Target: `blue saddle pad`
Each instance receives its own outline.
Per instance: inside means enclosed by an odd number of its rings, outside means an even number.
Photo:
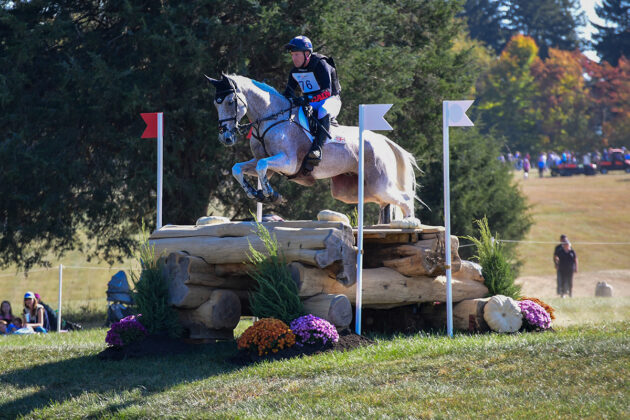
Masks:
[[[299,107],[298,117],[298,121],[300,125],[304,130],[305,133],[311,142],[313,142],[313,137],[311,133],[310,132],[309,126],[308,119],[303,109],[303,107]]]

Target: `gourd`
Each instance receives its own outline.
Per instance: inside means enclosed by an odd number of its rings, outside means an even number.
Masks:
[[[350,224],[349,218],[344,214],[330,210],[321,210],[317,216],[317,221],[328,221],[341,222],[347,225],[351,225]]]
[[[522,314],[518,302],[511,298],[501,295],[497,295],[490,298],[484,308],[484,319],[490,328],[494,331],[502,333],[509,333],[518,331],[522,325]]]
[[[401,220],[394,220],[390,222],[390,226],[393,228],[406,229],[411,229],[418,228],[422,226],[420,220],[414,217],[408,217]]]
[[[226,217],[218,216],[208,216],[204,217],[200,217],[198,220],[197,218],[196,224],[197,226],[206,225],[222,224],[226,223],[230,223],[230,219]]]

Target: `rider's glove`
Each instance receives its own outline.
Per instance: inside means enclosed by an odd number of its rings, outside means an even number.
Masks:
[[[301,96],[299,97],[294,97],[293,100],[293,104],[297,106],[303,106],[309,103],[308,98],[305,96]]]

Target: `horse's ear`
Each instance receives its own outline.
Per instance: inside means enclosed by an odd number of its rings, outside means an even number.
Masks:
[[[206,75],[204,75],[210,83],[212,83],[215,87],[222,81],[214,79]]]

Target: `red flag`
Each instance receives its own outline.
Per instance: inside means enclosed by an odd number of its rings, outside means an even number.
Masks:
[[[158,113],[141,113],[141,116],[147,125],[147,126],[142,135],[141,138],[157,138],[158,134]]]

